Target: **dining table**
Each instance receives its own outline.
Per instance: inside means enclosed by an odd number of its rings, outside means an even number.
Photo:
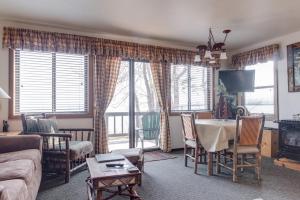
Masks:
[[[208,155],[207,164],[207,175],[210,176],[213,174],[213,153],[228,149],[229,147],[229,141],[234,139],[236,131],[236,120],[224,119],[195,119],[195,124],[196,130],[200,143],[202,146],[206,151]]]

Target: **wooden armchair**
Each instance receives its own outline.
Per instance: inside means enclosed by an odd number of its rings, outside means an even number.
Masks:
[[[37,134],[43,137],[43,172],[50,173],[65,174],[65,183],[69,182],[70,174],[80,168],[86,166],[86,158],[90,156],[93,151],[93,145],[91,141],[94,129],[59,129],[58,132],[50,133],[40,132],[37,128],[35,132],[30,126],[34,125],[35,121],[39,121],[36,119],[46,119],[46,114],[32,115],[28,115],[22,114],[23,134]]]
[[[144,140],[155,140],[156,147],[157,146],[159,146],[159,142],[160,126],[160,114],[157,112],[150,112],[142,116],[142,128],[140,128],[136,129],[136,147],[138,143],[139,138],[140,139],[142,148],[144,151]]]

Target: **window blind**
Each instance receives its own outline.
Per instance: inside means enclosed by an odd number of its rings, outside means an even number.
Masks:
[[[193,110],[212,110],[212,79],[213,81],[212,72],[212,68],[207,68],[200,66],[176,65],[172,65],[171,70],[171,108],[173,111],[188,110],[186,111]]]
[[[15,114],[26,113],[38,113],[42,112],[51,113],[84,113],[88,112],[88,56],[84,55],[76,55],[55,53],[35,52],[30,51],[16,50],[15,53],[14,73],[15,77],[15,96],[14,100],[15,108]]]

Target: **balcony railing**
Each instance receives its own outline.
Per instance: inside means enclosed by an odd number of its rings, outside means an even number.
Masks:
[[[123,136],[128,135],[129,127],[129,113],[127,112],[107,112],[105,115],[106,119],[106,123],[109,137],[118,136]],[[142,124],[141,120],[143,116],[149,114],[149,112],[135,112],[135,127],[139,127],[139,129],[142,125]]]

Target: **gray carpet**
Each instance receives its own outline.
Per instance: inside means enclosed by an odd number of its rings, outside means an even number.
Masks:
[[[226,173],[221,175],[210,177],[206,176],[206,167],[204,164],[199,170],[199,176],[193,173],[192,163],[190,161],[190,167],[186,168],[183,164],[183,159],[182,152],[172,153],[178,157],[173,159],[145,163],[145,172],[143,175],[143,183],[141,187],[137,187],[137,190],[144,200],[197,200],[201,199],[206,200],[251,200],[260,198],[264,200],[300,200],[300,172],[296,172],[291,170],[280,168],[273,165],[270,159],[263,159],[262,183],[259,185],[255,180],[252,173],[246,172],[239,179],[239,183],[233,183],[230,176]],[[89,173],[85,170],[72,176],[70,182],[71,183],[58,185],[58,180],[53,180],[44,182],[38,195],[38,200],[86,200],[87,196],[85,180]],[[117,197],[116,200],[127,199],[125,198]]]

